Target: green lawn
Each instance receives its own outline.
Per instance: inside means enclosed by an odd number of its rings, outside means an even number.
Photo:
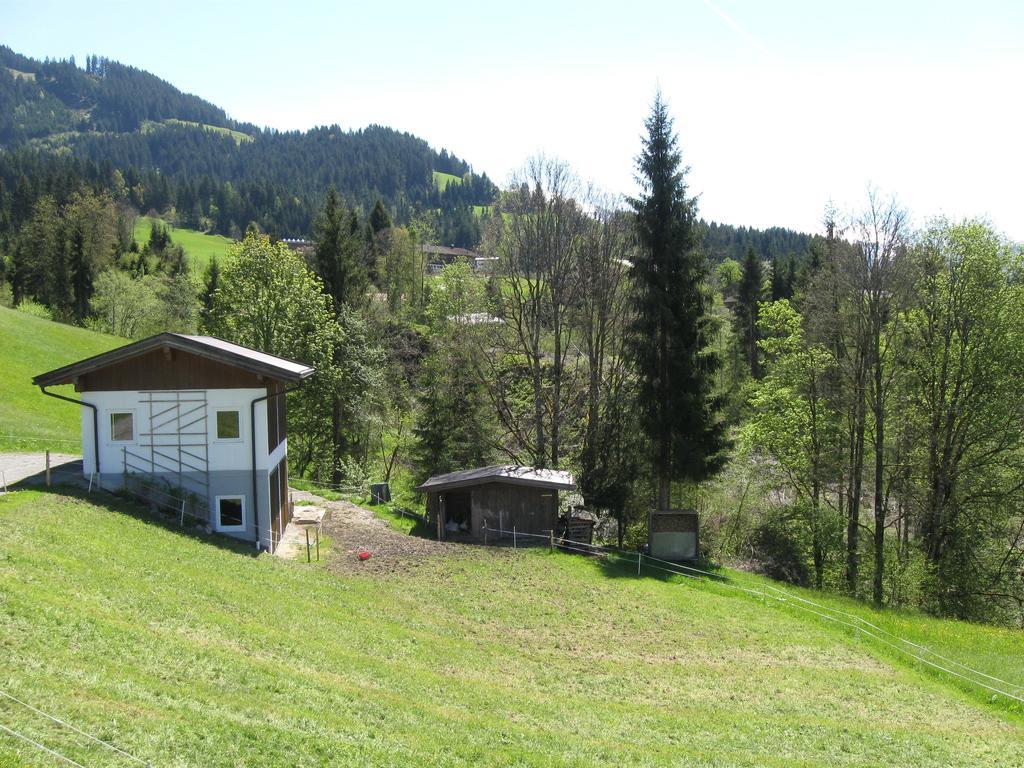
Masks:
[[[211,235],[183,228],[172,228],[170,231],[172,242],[181,245],[188,257],[191,268],[196,274],[201,275],[212,258],[222,259],[228,247],[234,243],[230,238],[219,235]],[[141,249],[148,241],[150,236],[152,222],[161,220],[148,217],[141,217],[136,220],[134,231],[134,237]]]
[[[33,376],[127,343],[123,339],[34,317],[12,309],[0,307],[0,392],[0,450],[42,451],[46,449],[74,453],[80,452],[80,409],[74,405],[46,397],[30,382]],[[52,391],[75,397],[72,387],[56,387]]]
[[[446,189],[449,184],[463,184],[463,179],[459,176],[438,171],[432,171],[434,184],[437,189],[442,192]]]
[[[157,524],[135,508],[106,496],[74,497],[20,491],[0,498],[0,648],[6,691],[160,766],[448,765],[911,766],[1020,766],[1024,716],[893,657],[887,650],[788,608],[777,609],[713,583],[663,581],[572,555],[472,548],[386,575],[348,575],[275,558]],[[0,721],[90,767],[130,764],[19,706],[0,702]],[[931,633],[948,626],[947,640],[965,654],[978,644],[1004,677],[1021,672],[1021,633],[908,618],[904,620]],[[0,765],[56,764],[35,748],[0,734]]]

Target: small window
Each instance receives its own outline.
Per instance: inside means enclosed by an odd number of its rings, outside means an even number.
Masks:
[[[117,442],[129,442],[134,440],[134,414],[131,412],[114,412],[110,414],[110,430],[111,440]]]
[[[238,410],[216,411],[217,439],[223,440],[240,439],[240,419]]]
[[[242,528],[244,525],[244,501],[242,496],[226,496],[217,498],[218,526],[219,529]]]

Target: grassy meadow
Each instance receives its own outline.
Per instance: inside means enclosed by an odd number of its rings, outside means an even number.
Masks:
[[[141,132],[146,133],[157,130],[162,126],[168,125],[187,126],[195,127],[229,136],[235,140],[236,145],[253,141],[253,137],[245,133],[224,127],[210,125],[192,121],[183,120],[170,118],[157,122],[147,120],[142,123]]]
[[[78,407],[46,397],[31,382],[32,377],[80,359],[101,353],[126,343],[124,339],[43,319],[12,309],[0,306],[0,390],[3,394],[0,410],[0,450],[42,451],[46,449],[77,454],[80,450],[80,416]],[[70,386],[55,388],[51,391],[74,397],[74,391]]]
[[[462,177],[447,173],[434,170],[432,171],[434,184],[437,189],[442,192],[446,189],[449,184],[454,184],[461,185],[463,181]]]
[[[215,257],[220,260],[233,242],[230,238],[219,235],[211,235],[187,229],[168,227],[172,242],[181,246],[184,250],[194,273],[201,275],[210,261]],[[134,229],[134,237],[140,248],[149,241],[152,224],[158,222],[167,225],[162,220],[149,217],[139,217],[136,221]]]
[[[7,692],[160,766],[293,766],[348,765],[663,766],[1019,766],[1024,714],[897,657],[889,649],[785,606],[777,608],[713,582],[666,580],[569,554],[467,547],[384,575],[354,574],[277,559],[212,537],[182,533],[111,497],[21,491],[0,498],[0,637]],[[900,627],[942,639],[946,650],[991,664],[990,671],[1007,677],[1024,673],[1020,633],[903,616]],[[1,722],[88,766],[126,766],[121,758],[10,702],[0,702]],[[0,765],[51,765],[50,759],[30,745],[0,734]]]

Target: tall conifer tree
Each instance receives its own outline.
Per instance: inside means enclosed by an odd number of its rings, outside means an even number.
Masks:
[[[315,263],[317,272],[323,282],[325,290],[333,300],[336,313],[343,305],[357,306],[363,303],[369,280],[359,250],[359,245],[353,231],[354,225],[351,216],[342,203],[336,190],[332,185],[328,191],[324,206],[315,224]]]
[[[710,300],[705,291],[706,268],[696,231],[696,200],[687,196],[686,173],[666,105],[659,92],[645,123],[647,134],[636,166],[642,195],[630,202],[635,212],[640,252],[633,267],[637,310],[629,344],[638,375],[643,427],[652,444],[654,468],[658,484],[658,506],[669,509],[672,480],[701,481],[723,468],[728,445],[719,414],[725,401],[713,392],[714,376],[721,362],[710,347],[713,328],[707,311]]]
[[[759,379],[760,371],[758,352],[758,303],[762,299],[763,279],[763,266],[760,258],[751,244],[748,248],[741,266],[741,276],[737,292],[735,324],[738,339],[748,365],[751,376]]]

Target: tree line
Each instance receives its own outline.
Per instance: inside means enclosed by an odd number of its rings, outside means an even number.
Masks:
[[[163,327],[193,328],[315,365],[320,374],[290,401],[295,473],[341,486],[361,485],[372,471],[406,488],[432,474],[500,461],[573,470],[587,507],[603,513],[621,545],[643,542],[648,509],[687,506],[701,511],[704,556],[746,563],[783,579],[944,615],[1021,623],[1024,600],[1024,512],[1019,501],[1024,472],[1019,378],[1024,361],[1021,253],[984,222],[937,220],[916,231],[898,202],[873,192],[862,210],[846,216],[828,208],[822,234],[807,238],[803,252],[764,251],[748,236],[741,259],[720,259],[710,250],[667,107],[659,96],[652,109],[637,164],[640,192],[633,200],[600,195],[559,160],[535,156],[496,195],[479,244],[495,265],[488,275],[458,261],[429,276],[420,244],[437,241],[434,218],[420,213],[400,222],[381,200],[365,214],[329,186],[313,219],[313,247],[301,254],[251,225],[225,260],[194,276],[157,226],[144,244],[125,243],[132,204],[104,188],[73,187],[64,199],[42,193],[24,207],[16,187],[6,209],[19,220],[6,280],[62,318],[134,336],[149,330],[124,318],[162,316]],[[133,291],[147,297],[149,311],[129,312]]]

